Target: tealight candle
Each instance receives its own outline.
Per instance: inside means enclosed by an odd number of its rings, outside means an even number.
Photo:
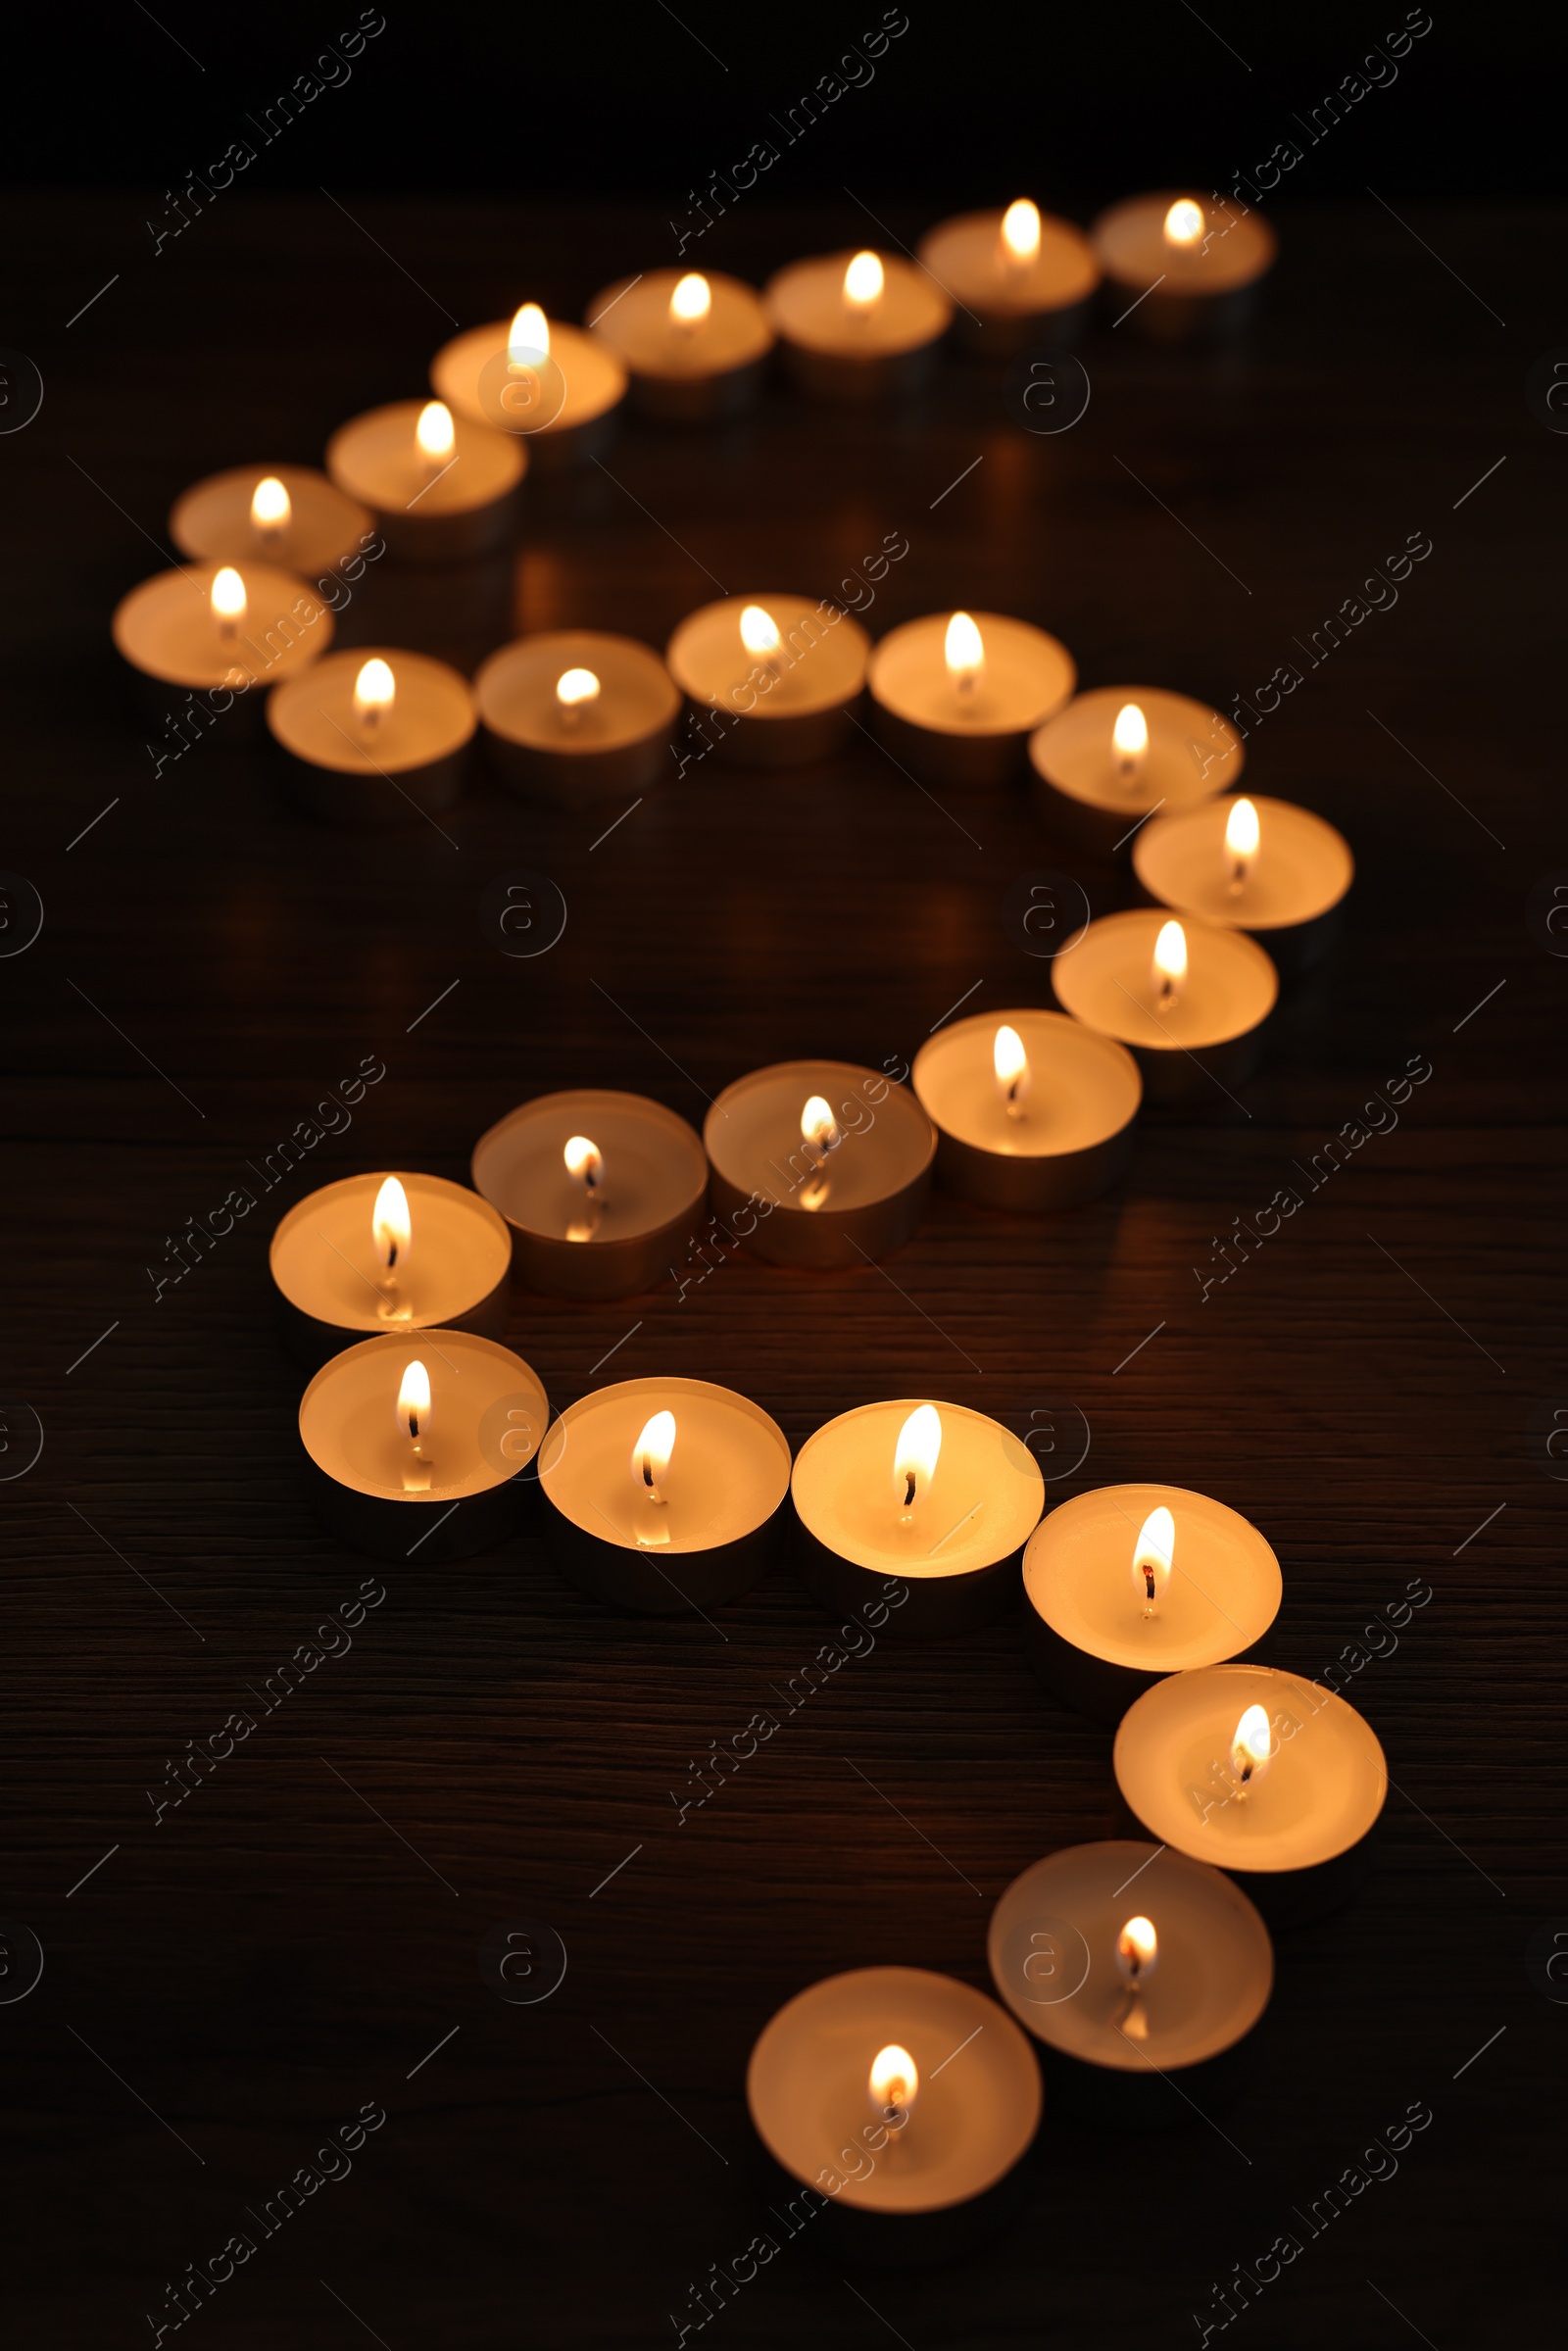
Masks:
[[[471,690],[459,671],[425,656],[401,650],[361,647],[332,656],[271,696],[267,709],[268,727],[289,759],[292,792],[311,812],[332,823],[393,824],[447,808],[461,793],[466,752],[477,722]]]
[[[948,1188],[985,1206],[1020,1212],[1066,1208],[1095,1198],[1119,1178],[1131,1153],[1133,1125],[1142,1097],[1142,1083],[1134,1057],[1120,1045],[1056,1012],[1028,1009],[967,1016],[939,1030],[919,1051],[910,1076],[914,1091],[938,1131],[937,1172]]]
[[[827,1978],[794,1996],[765,2026],[753,2050],[747,2074],[747,2106],[759,2139],[780,2175],[781,2199],[791,2205],[803,2185],[828,2200],[812,2210],[810,2243],[831,2256],[911,2266],[949,2258],[969,2247],[1011,2213],[1024,2182],[1016,2170],[1034,2142],[1043,2110],[1039,2066],[1028,2040],[1006,2013],[983,1993],[951,1977],[904,1967],[875,1967]]]
[[[808,1439],[796,1460],[791,1488],[800,1531],[799,1555],[802,1578],[832,1609],[858,1609],[879,1594],[886,1578],[897,1576],[910,1587],[896,1620],[900,1634],[925,1640],[970,1630],[1000,1614],[1017,1596],[1019,1557],[1040,1517],[1046,1490],[1034,1454],[1004,1427],[970,1407],[906,1400],[872,1403],[832,1419]]]
[[[940,785],[985,787],[1007,783],[1022,765],[1028,736],[1068,700],[1075,682],[1075,664],[1063,645],[1045,631],[1005,615],[960,612],[923,616],[897,626],[874,647],[867,676],[879,734],[899,759],[923,781]]]
[[[288,1342],[298,1354],[315,1363],[370,1333],[461,1328],[498,1339],[505,1333],[510,1289],[511,1234],[498,1212],[472,1191],[435,1176],[401,1173],[348,1177],[310,1194],[281,1218],[270,1243],[270,1263]]]
[[[517,1107],[488,1130],[474,1147],[471,1167],[474,1188],[497,1207],[514,1230],[514,1265],[526,1287],[553,1295],[602,1300],[652,1287],[694,1229],[707,1194],[708,1165],[701,1142],[686,1121],[651,1099],[619,1092],[579,1090],[541,1096]]]
[[[627,389],[627,372],[618,355],[597,336],[548,318],[538,304],[524,303],[510,319],[495,320],[458,335],[437,351],[430,367],[431,386],[461,416],[508,435],[525,437],[535,464],[544,471],[555,471],[586,462],[611,442]]]
[[[1261,1031],[1278,996],[1278,977],[1269,956],[1244,933],[1205,923],[1166,919],[1163,910],[1137,908],[1093,920],[1052,965],[1053,987],[1063,1009],[1088,1026],[1125,1042],[1139,1061],[1148,1095],[1161,1101],[1183,1100],[1242,1082],[1255,1067],[1261,1052]]]
[[[244,567],[260,560],[305,575],[329,570],[361,551],[374,532],[369,509],[345,494],[321,472],[309,466],[246,466],[232,468],[205,477],[185,491],[171,510],[168,531],[182,554],[196,559]]]
[[[703,1125],[714,1206],[756,1254],[769,1262],[825,1271],[865,1264],[903,1244],[915,1231],[927,1196],[937,1137],[916,1097],[882,1074],[854,1064],[812,1060],[770,1065],[734,1082],[712,1103]]]
[[[1148,1832],[1179,1853],[1226,1869],[1275,1920],[1313,1918],[1348,1897],[1366,1871],[1372,1835],[1386,1801],[1388,1775],[1381,1744],[1360,1713],[1320,1684],[1255,1664],[1230,1663],[1180,1673],[1152,1687],[1129,1708],[1116,1735],[1112,1764],[1124,1803]]]
[[[1158,816],[1139,833],[1133,848],[1134,872],[1148,895],[1182,914],[1244,930],[1265,947],[1278,968],[1295,973],[1321,959],[1332,945],[1354,873],[1353,857],[1343,836],[1321,817],[1293,804],[1252,796],[1212,801],[1177,814]]]
[[[514,437],[492,431],[465,416],[456,416],[441,401],[399,401],[363,414],[339,427],[326,445],[325,465],[336,487],[369,508],[389,553],[403,562],[444,563],[471,560],[507,543],[514,529],[519,486],[528,463],[527,449]]]
[[[1088,304],[1101,280],[1101,269],[1086,237],[1074,224],[1042,213],[1031,200],[1021,197],[1003,211],[991,210],[956,217],[931,229],[918,246],[918,260],[955,301],[955,338],[970,351],[985,357],[1007,357],[1039,344],[1064,345],[1075,338],[1085,322]]]
[[[1159,689],[1132,686],[1096,689],[1080,695],[1036,732],[1029,745],[1034,806],[1050,828],[1080,849],[1108,859],[1137,838],[1141,824],[1156,810],[1168,814],[1205,801],[1236,784],[1244,762],[1243,741],[1226,720],[1193,698]]]
[[[1223,197],[1208,201],[1172,191],[1127,198],[1102,214],[1091,226],[1090,241],[1121,317],[1149,338],[1172,342],[1199,331],[1227,332],[1241,324],[1252,308],[1258,286],[1275,260],[1278,240],[1259,211],[1237,210]]]
[[[526,1362],[486,1337],[442,1327],[439,1331],[384,1332],[331,1356],[306,1388],[298,1418],[312,1503],[326,1528],[349,1545],[390,1560],[417,1556],[421,1564],[468,1557],[515,1533],[524,1516],[528,1489],[519,1475],[535,1456],[550,1415],[543,1386]]]
[[[601,632],[580,630],[540,634],[502,647],[481,665],[473,684],[486,750],[496,773],[510,788],[570,808],[602,797],[646,791],[665,770],[682,698],[660,656],[634,640]]]
[[[1187,2122],[1193,2107],[1172,2095],[1166,2075],[1205,2108],[1237,2082],[1240,2047],[1265,2011],[1273,1988],[1273,1949],[1267,1927],[1247,1895],[1222,1872],[1142,1840],[1114,1839],[1061,1849],[1033,1864],[1005,1889],[992,1914],[987,1950],[993,1982],[1014,2016],[1051,2052],[1047,2062],[1052,2089],[1144,2127]]]
[[[862,693],[870,650],[867,636],[855,619],[835,608],[794,595],[767,593],[753,597],[729,597],[702,607],[681,622],[668,642],[665,658],[670,672],[698,713],[716,712],[723,729],[713,747],[719,756],[747,765],[791,766],[825,759],[839,751],[851,735],[852,713]]]
[[[798,262],[777,272],[763,291],[763,306],[794,379],[807,392],[821,397],[866,401],[907,395],[930,374],[937,347],[954,315],[948,296],[929,273],[905,259],[868,251],[839,253]]]
[[[759,1581],[778,1554],[788,1526],[789,1445],[777,1424],[747,1397],[703,1380],[637,1378],[595,1391],[567,1408],[554,1423],[539,1460],[539,1483],[547,1507],[544,1538],[554,1561],[576,1585],[612,1606],[659,1615],[708,1609],[736,1597]]]
[[[251,722],[268,688],[303,672],[319,659],[332,640],[332,613],[297,576],[270,563],[247,563],[243,568],[202,562],[156,574],[129,591],[113,612],[112,633],[116,649],[136,678],[144,705],[155,711],[167,706],[171,687],[204,695],[203,714],[218,722],[236,712],[227,731],[238,731]]]
[[[1032,1537],[1023,1561],[1026,1646],[1041,1677],[1068,1705],[1114,1720],[1155,1681],[1170,1674],[1228,1660],[1254,1649],[1277,1618],[1283,1588],[1279,1561],[1265,1538],[1240,1514],[1204,1494],[1174,1487],[1131,1483],[1080,1494],[1051,1510]]]
[[[629,373],[633,406],[661,421],[687,424],[733,416],[754,403],[775,339],[760,300],[752,287],[728,275],[662,269],[608,286],[590,305],[587,317],[591,330],[613,351]]]

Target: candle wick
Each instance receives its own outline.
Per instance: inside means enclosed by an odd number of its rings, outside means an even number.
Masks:
[[[906,1472],[905,1502],[904,1506],[906,1511],[912,1508],[916,1495],[916,1479],[913,1472]]]

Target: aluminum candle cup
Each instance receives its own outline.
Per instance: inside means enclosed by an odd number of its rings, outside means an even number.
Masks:
[[[388,551],[400,562],[441,563],[470,561],[508,543],[514,529],[518,489],[528,463],[528,451],[514,438],[493,432],[461,414],[432,428],[427,421],[430,404],[404,400],[367,413],[340,426],[326,445],[326,468],[337,488],[370,509]],[[421,428],[433,446],[421,447]]]
[[[769,281],[762,298],[768,321],[779,339],[785,363],[799,387],[814,397],[866,402],[902,398],[918,388],[931,373],[937,347],[954,315],[948,297],[929,275],[902,257],[851,250],[790,264]]]
[[[497,1207],[513,1229],[514,1266],[524,1287],[557,1296],[606,1300],[650,1288],[661,1279],[699,1220],[707,1192],[708,1163],[698,1137],[682,1118],[646,1097],[606,1090],[575,1090],[539,1097],[519,1106],[488,1130],[473,1148],[471,1170],[474,1188]]]
[[[465,331],[444,345],[431,361],[430,377],[434,391],[460,417],[526,442],[532,465],[551,474],[586,463],[612,440],[628,382],[625,367],[609,345],[596,336],[543,315],[534,305],[525,305],[514,316]]]
[[[771,1065],[731,1084],[710,1107],[703,1125],[715,1211],[755,1254],[769,1262],[816,1271],[842,1270],[878,1259],[913,1235],[926,1200],[937,1140],[931,1122],[912,1094],[878,1072],[851,1064],[812,1060]]]
[[[874,647],[867,675],[877,732],[895,757],[921,781],[953,787],[994,787],[1009,782],[1022,767],[1028,736],[1068,700],[1076,680],[1075,664],[1063,645],[1045,631],[1004,615],[980,612],[929,615],[897,626]]]
[[[411,1334],[439,1327],[465,1329],[498,1340],[505,1332],[510,1290],[512,1236],[501,1215],[473,1192],[435,1176],[382,1172],[344,1179],[312,1193],[281,1218],[270,1243],[270,1263],[286,1341],[297,1355],[313,1364],[372,1333]]]
[[[1166,1102],[1201,1098],[1247,1079],[1261,1055],[1263,1027],[1278,998],[1278,976],[1268,955],[1243,933],[1194,921],[1168,923],[1163,909],[1131,909],[1095,920],[1052,964],[1052,983],[1061,1008],[1086,1025],[1125,1043],[1136,1054],[1149,1098]],[[1185,968],[1172,1002],[1165,999],[1153,970],[1155,955],[1171,928],[1178,928]]]
[[[1201,1494],[1174,1487],[1130,1483],[1079,1494],[1052,1509],[1033,1535],[1024,1557],[1025,1645],[1041,1678],[1067,1705],[1114,1721],[1152,1684],[1165,1676],[1228,1660],[1255,1649],[1277,1618],[1283,1588],[1278,1558],[1262,1535],[1237,1512]]]
[[[292,795],[312,813],[330,823],[395,825],[446,809],[462,793],[466,754],[478,723],[471,691],[459,670],[408,650],[364,647],[331,656],[270,697],[267,710],[268,727],[288,760]]]
[[[917,259],[954,301],[954,338],[965,349],[983,358],[1007,358],[1042,343],[1062,347],[1074,340],[1087,321],[1088,305],[1101,279],[1101,269],[1083,232],[1070,222],[1040,213],[1032,203],[1021,201],[1013,206],[963,215],[940,223],[921,240]]]
[[[444,1330],[371,1337],[332,1356],[313,1378],[300,1404],[299,1429],[312,1506],[328,1531],[351,1546],[391,1562],[416,1557],[421,1566],[473,1556],[516,1532],[526,1516],[530,1483],[522,1475],[535,1456],[550,1415],[539,1377],[520,1358],[485,1337]],[[416,1440],[401,1405],[411,1395],[424,1399],[414,1413],[419,1432]],[[423,1388],[411,1376],[422,1368]]]
[[[297,576],[270,563],[249,563],[243,568],[203,562],[157,574],[130,590],[116,609],[112,623],[113,643],[131,673],[144,710],[208,726],[220,724],[230,737],[259,732],[260,709],[268,689],[304,671],[327,650],[334,632],[331,612]]]
[[[1342,835],[1322,818],[1293,804],[1250,794],[1245,805],[1234,799],[1215,800],[1176,814],[1160,814],[1139,832],[1133,847],[1134,871],[1148,896],[1181,913],[1243,930],[1264,947],[1280,971],[1297,973],[1321,959],[1335,942],[1354,871],[1352,856]]]
[[[768,2198],[812,2221],[808,2243],[834,2260],[903,2269],[956,2257],[1005,2222],[1020,2201],[1017,2169],[1035,2140],[1043,2109],[1039,2066],[1027,2037],[990,1998],[956,1980],[909,1967],[876,1967],[825,1979],[793,1997],[767,2024],[754,2047],[747,2074],[747,2108],[771,2169]]]
[[[325,474],[310,466],[238,466],[206,477],[185,490],[170,512],[169,536],[185,557],[240,567],[268,562],[299,575],[330,570],[366,552],[373,537],[373,518],[368,509],[335,487]]]
[[[1221,197],[1206,200],[1175,191],[1127,198],[1099,217],[1090,229],[1090,241],[1106,279],[1106,297],[1136,332],[1152,340],[1174,342],[1198,335],[1222,335],[1238,329],[1251,314],[1262,278],[1272,266],[1278,249],[1274,233],[1258,212],[1240,210]]]
[[[1005,1428],[969,1407],[906,1399],[869,1404],[828,1422],[807,1441],[795,1462],[792,1490],[799,1530],[797,1549],[802,1579],[833,1611],[858,1611],[881,1599],[889,1578],[900,1578],[909,1590],[888,1629],[910,1639],[944,1638],[988,1623],[1016,1600],[1020,1556],[1044,1507],[1044,1479],[1034,1455]]]
[[[1069,1208],[1099,1196],[1119,1178],[1127,1163],[1143,1086],[1136,1062],[1124,1048],[1059,1013],[1030,1009],[972,1015],[944,1027],[918,1051],[910,1083],[938,1132],[937,1172],[947,1188],[984,1206],[1021,1213]]]
[[[1117,1839],[1064,1848],[1032,1865],[1004,1891],[991,1918],[987,1949],[993,1981],[1011,2012],[1049,2052],[1045,2065],[1051,2090],[1105,2120],[1148,2129],[1187,2124],[1193,2107],[1173,2094],[1173,2082],[1205,2109],[1240,2084],[1242,2045],[1267,2007],[1273,1984],[1273,1949],[1267,1928],[1245,1893],[1223,1873],[1146,1842]]]
[[[789,1443],[765,1411],[739,1394],[699,1380],[655,1377],[630,1380],[595,1391],[567,1408],[553,1424],[538,1462],[547,1546],[558,1567],[577,1586],[611,1606],[661,1615],[710,1609],[748,1591],[777,1558],[786,1531],[790,1463]],[[656,1415],[674,1423],[660,1431]],[[639,1442],[653,1431],[652,1449]]]
[[[1242,739],[1223,717],[1190,697],[1147,686],[1099,688],[1078,696],[1033,735],[1028,746],[1034,807],[1052,831],[1078,848],[1108,860],[1138,841],[1141,822],[1157,808],[1161,816],[1185,809],[1235,786],[1245,761]]]
[[[510,789],[567,808],[602,798],[645,791],[668,771],[681,698],[659,655],[632,639],[581,629],[531,636],[502,647],[481,665],[473,684],[489,764]]]
[[[613,283],[597,296],[586,314],[589,327],[629,372],[632,404],[641,413],[668,424],[696,424],[730,417],[755,403],[775,339],[761,302],[752,287],[728,275],[663,269]]]
[[[785,593],[730,598],[698,609],[677,627],[665,651],[668,669],[694,709],[705,745],[738,764],[772,767],[793,766],[828,759],[843,748],[852,733],[851,714],[862,693],[871,647],[859,623],[834,607]]]
[[[1155,1837],[1179,1852],[1226,1870],[1277,1924],[1320,1916],[1348,1897],[1367,1871],[1372,1835],[1386,1800],[1388,1775],[1381,1745],[1365,1719],[1323,1686],[1254,1664],[1233,1663],[1176,1675],[1155,1685],[1128,1710],[1116,1735],[1112,1762],[1119,1790],[1132,1815]],[[1266,1744],[1264,1767],[1248,1772],[1249,1752]],[[1253,1708],[1257,1737],[1251,1739],[1244,1720]]]

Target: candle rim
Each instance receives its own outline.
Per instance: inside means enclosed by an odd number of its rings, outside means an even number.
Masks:
[[[269,1244],[269,1271],[277,1291],[296,1311],[334,1330],[361,1330],[359,1322],[339,1323],[321,1314],[313,1292],[302,1290],[295,1278],[293,1259],[296,1247],[308,1228],[338,1204],[355,1208],[363,1200],[367,1231],[378,1189],[389,1174],[398,1177],[409,1200],[411,1217],[422,1233],[430,1231],[430,1219],[461,1212],[493,1244],[494,1273],[487,1286],[472,1297],[459,1297],[450,1304],[443,1300],[440,1315],[429,1312],[412,1319],[406,1330],[438,1329],[480,1304],[510,1274],[513,1242],[505,1220],[493,1204],[470,1187],[431,1174],[400,1168],[383,1168],[320,1185],[294,1203],[277,1219]],[[366,1289],[363,1336],[383,1335],[376,1298]],[[432,1286],[431,1251],[426,1247],[419,1262],[420,1290]]]
[[[1067,1497],[1046,1512],[1025,1549],[1022,1576],[1026,1604],[1054,1635],[1100,1662],[1140,1671],[1196,1671],[1220,1667],[1263,1637],[1276,1620],[1283,1601],[1284,1580],[1278,1555],[1264,1534],[1239,1510],[1202,1492],[1151,1481],[1131,1481],[1094,1488]],[[1190,1550],[1202,1556],[1204,1528],[1211,1558],[1217,1531],[1260,1569],[1259,1607],[1237,1624],[1241,1601],[1230,1592],[1228,1613],[1202,1590],[1209,1578],[1193,1573],[1192,1586],[1208,1607],[1217,1653],[1170,1657],[1170,1615],[1144,1618],[1131,1598],[1127,1579],[1133,1548],[1151,1509],[1160,1505],[1170,1508],[1176,1524],[1176,1577],[1186,1567]],[[1125,1637],[1090,1646],[1083,1637],[1088,1627],[1073,1599],[1083,1581],[1098,1576],[1096,1565],[1083,1565],[1072,1582],[1061,1573],[1064,1546],[1077,1536],[1087,1547],[1102,1524],[1115,1541],[1107,1546],[1105,1591],[1119,1608],[1125,1603]],[[1184,1647],[1206,1646],[1200,1633],[1186,1635]]]

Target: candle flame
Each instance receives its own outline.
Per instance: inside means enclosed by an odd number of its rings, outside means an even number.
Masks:
[[[879,303],[883,295],[885,279],[883,265],[876,253],[866,250],[855,254],[846,269],[844,283],[844,299],[852,311],[864,315]]]
[[[1158,1506],[1149,1514],[1138,1537],[1132,1559],[1131,1576],[1135,1592],[1145,1605],[1145,1614],[1151,1614],[1169,1584],[1174,1544],[1174,1519],[1168,1507]]]
[[[409,1249],[412,1236],[411,1215],[405,1188],[397,1176],[388,1176],[380,1186],[372,1210],[372,1239],[379,1263],[389,1272],[396,1268]]]
[[[407,1365],[402,1376],[397,1399],[396,1418],[400,1433],[407,1436],[417,1447],[428,1435],[431,1415],[431,1395],[428,1374],[422,1361],[416,1359]]]
[[[842,1138],[833,1111],[824,1097],[814,1095],[806,1102],[801,1118],[801,1130],[804,1141],[818,1156],[823,1156],[837,1147]]]
[[[1029,199],[1019,199],[1008,206],[1003,217],[1001,234],[1005,259],[1021,266],[1029,266],[1038,258],[1041,242],[1041,217],[1037,206]]]
[[[1141,707],[1133,702],[1120,707],[1114,721],[1112,735],[1113,749],[1125,772],[1134,766],[1143,759],[1147,751],[1149,739],[1147,720]]]
[[[520,369],[536,369],[549,358],[551,346],[549,322],[541,307],[533,303],[525,303],[517,311],[513,318],[508,337],[508,361],[511,367]]]
[[[949,674],[959,690],[971,689],[984,666],[985,657],[983,642],[978,626],[967,612],[956,612],[949,620],[944,643],[945,659]]]
[[[556,693],[558,702],[563,708],[573,709],[596,700],[601,692],[601,684],[597,674],[584,667],[573,667],[563,673],[557,682]]]
[[[285,485],[276,476],[267,476],[258,482],[253,493],[250,511],[252,525],[260,531],[281,531],[287,528],[291,519],[291,502]]]
[[[995,1031],[993,1060],[996,1082],[1009,1116],[1020,1116],[1022,1100],[1029,1090],[1031,1073],[1026,1052],[1018,1032],[1009,1025],[1003,1024]]]
[[[1167,1005],[1174,1002],[1186,977],[1188,965],[1188,953],[1185,933],[1180,923],[1172,918],[1162,925],[1155,942],[1152,957],[1152,972],[1155,996],[1160,1004]]]
[[[679,279],[670,296],[669,314],[672,324],[691,330],[708,318],[711,307],[711,289],[706,277],[698,272],[689,272]]]
[[[1225,849],[1231,863],[1230,889],[1238,893],[1247,881],[1251,862],[1259,846],[1260,826],[1256,808],[1244,796],[1234,801],[1230,808],[1225,831]]]
[[[1205,219],[1201,206],[1188,198],[1180,198],[1171,205],[1164,218],[1163,236],[1168,245],[1179,250],[1190,249],[1204,234]]]
[[[760,605],[746,605],[741,612],[739,624],[742,641],[746,651],[756,657],[766,657],[778,653],[781,643],[780,632],[771,614]]]
[[[868,2081],[872,2103],[887,2117],[906,2115],[914,2100],[919,2084],[918,2069],[910,2053],[900,2044],[888,2044],[878,2052],[870,2067]]]
[[[662,1502],[663,1498],[659,1489],[667,1471],[676,1438],[676,1419],[668,1409],[656,1412],[646,1423],[632,1450],[630,1474],[651,1500]]]
[[[455,428],[451,412],[443,402],[433,401],[423,405],[416,422],[416,437],[418,450],[426,460],[443,462],[451,458],[455,443]]]
[[[598,1147],[586,1136],[576,1135],[568,1139],[564,1149],[564,1161],[568,1174],[583,1184],[585,1190],[591,1193],[601,1184],[603,1173],[603,1156]]]
[[[1231,1749],[1231,1771],[1243,1790],[1262,1778],[1267,1771],[1274,1749],[1269,1722],[1265,1709],[1255,1702],[1247,1708],[1238,1723]]]
[[[229,634],[246,612],[247,599],[244,582],[238,571],[229,565],[218,569],[212,583],[210,593],[212,608],[220,622],[229,624]]]
[[[1154,1926],[1149,1918],[1141,1914],[1128,1920],[1122,1927],[1117,1937],[1116,1958],[1118,1969],[1126,1981],[1136,1983],[1152,1974],[1158,1960],[1158,1939]]]
[[[942,1442],[942,1425],[937,1407],[922,1403],[907,1417],[900,1432],[894,1454],[893,1480],[896,1495],[905,1511],[909,1511],[929,1487],[937,1465]]]
[[[354,714],[362,727],[372,726],[391,710],[395,698],[396,686],[393,671],[384,660],[373,658],[363,663],[356,679],[353,696]]]

